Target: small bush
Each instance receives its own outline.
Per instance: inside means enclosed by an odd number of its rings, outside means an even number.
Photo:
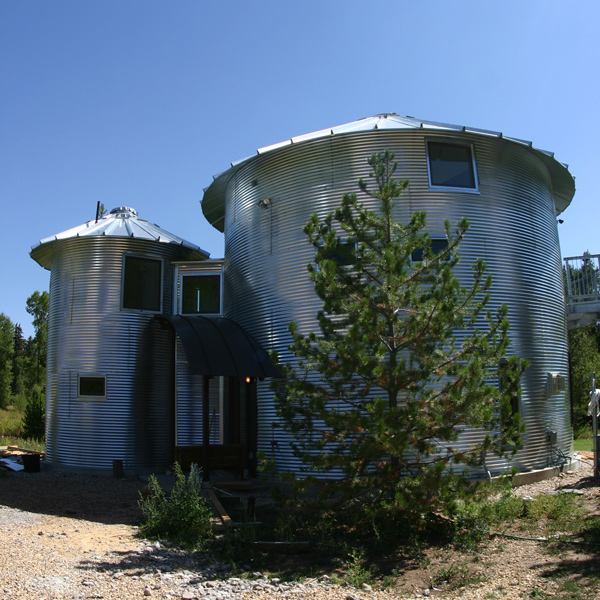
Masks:
[[[344,579],[346,583],[356,588],[361,588],[363,584],[371,582],[374,577],[374,575],[368,565],[368,562],[363,551],[357,550],[352,550],[344,566]]]
[[[22,437],[38,440],[43,440],[45,437],[45,400],[42,391],[34,391],[28,400],[26,405],[22,423]]]
[[[196,465],[192,464],[188,477],[185,476],[179,464],[174,464],[175,483],[169,495],[164,492],[155,476],[151,474],[145,493],[140,495],[139,505],[144,515],[144,520],[140,527],[140,532],[145,536],[152,539],[164,539],[189,549],[201,549],[212,536],[212,528],[211,511],[202,495],[200,473]]]

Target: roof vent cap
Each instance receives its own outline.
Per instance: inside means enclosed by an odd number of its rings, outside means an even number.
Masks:
[[[136,217],[138,214],[134,208],[125,206],[122,206],[111,209],[110,213],[125,218],[132,216]]]

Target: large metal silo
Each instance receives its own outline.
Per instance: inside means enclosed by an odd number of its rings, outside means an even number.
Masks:
[[[371,153],[392,150],[399,164],[397,176],[410,182],[398,205],[397,219],[407,221],[413,211],[427,211],[427,230],[434,236],[443,234],[443,222],[468,217],[471,227],[461,247],[461,262],[457,269],[458,277],[468,286],[473,260],[483,257],[493,278],[491,308],[507,304],[511,326],[511,352],[529,359],[530,365],[523,378],[521,413],[526,427],[524,445],[512,463],[521,471],[553,465],[572,449],[568,390],[567,344],[561,266],[556,217],[568,205],[574,193],[574,182],[566,167],[554,159],[552,154],[532,147],[530,143],[493,132],[384,114],[294,138],[259,150],[256,155],[233,165],[206,188],[201,207],[207,219],[225,234],[225,314],[239,322],[265,347],[277,351],[282,359],[290,362],[288,323],[294,319],[303,332],[317,331],[316,315],[320,305],[305,267],[313,259],[313,251],[302,230],[311,212],[323,216],[338,206],[344,193],[357,190],[357,179],[368,176],[367,160]],[[478,186],[476,190],[447,190],[431,185],[427,149],[432,142],[466,145],[472,149]],[[275,458],[280,469],[295,471],[299,466],[292,454],[290,440],[279,423],[269,382],[261,383],[258,392],[259,448]],[[481,432],[469,431],[460,439],[466,445],[480,437]],[[496,458],[487,467],[498,472],[507,465]]]
[[[172,330],[153,317],[172,314],[173,270],[172,261],[206,259],[208,254],[196,246],[139,217],[134,209],[119,206],[105,215],[42,241],[31,250],[31,257],[51,272],[47,372],[47,456],[54,465],[106,469],[111,467],[113,460],[123,460],[126,470],[164,469],[173,459],[174,340]],[[154,267],[159,287],[156,303],[148,308],[131,308],[145,283],[139,274],[127,284],[131,289],[125,292],[125,264]]]

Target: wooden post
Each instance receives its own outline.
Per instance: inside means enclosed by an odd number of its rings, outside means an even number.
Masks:
[[[202,464],[203,472],[203,481],[209,481],[209,472],[208,465],[209,461],[210,429],[210,422],[209,420],[210,416],[209,393],[210,377],[204,374],[203,379],[202,413],[203,425],[203,466]]]

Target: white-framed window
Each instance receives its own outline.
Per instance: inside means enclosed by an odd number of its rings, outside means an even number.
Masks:
[[[180,295],[179,300],[179,314],[186,315],[219,315],[222,311],[222,276],[220,272],[180,272],[181,282],[179,291]]]
[[[479,192],[477,169],[472,144],[442,140],[428,140],[426,144],[427,148],[427,160],[429,183],[431,189],[477,193]]]
[[[162,312],[162,279],[163,265],[161,259],[147,256],[126,254],[123,258],[122,297],[122,309],[139,310],[158,313]]]
[[[97,374],[78,374],[78,397],[84,399],[94,399],[106,398],[106,376]]]

